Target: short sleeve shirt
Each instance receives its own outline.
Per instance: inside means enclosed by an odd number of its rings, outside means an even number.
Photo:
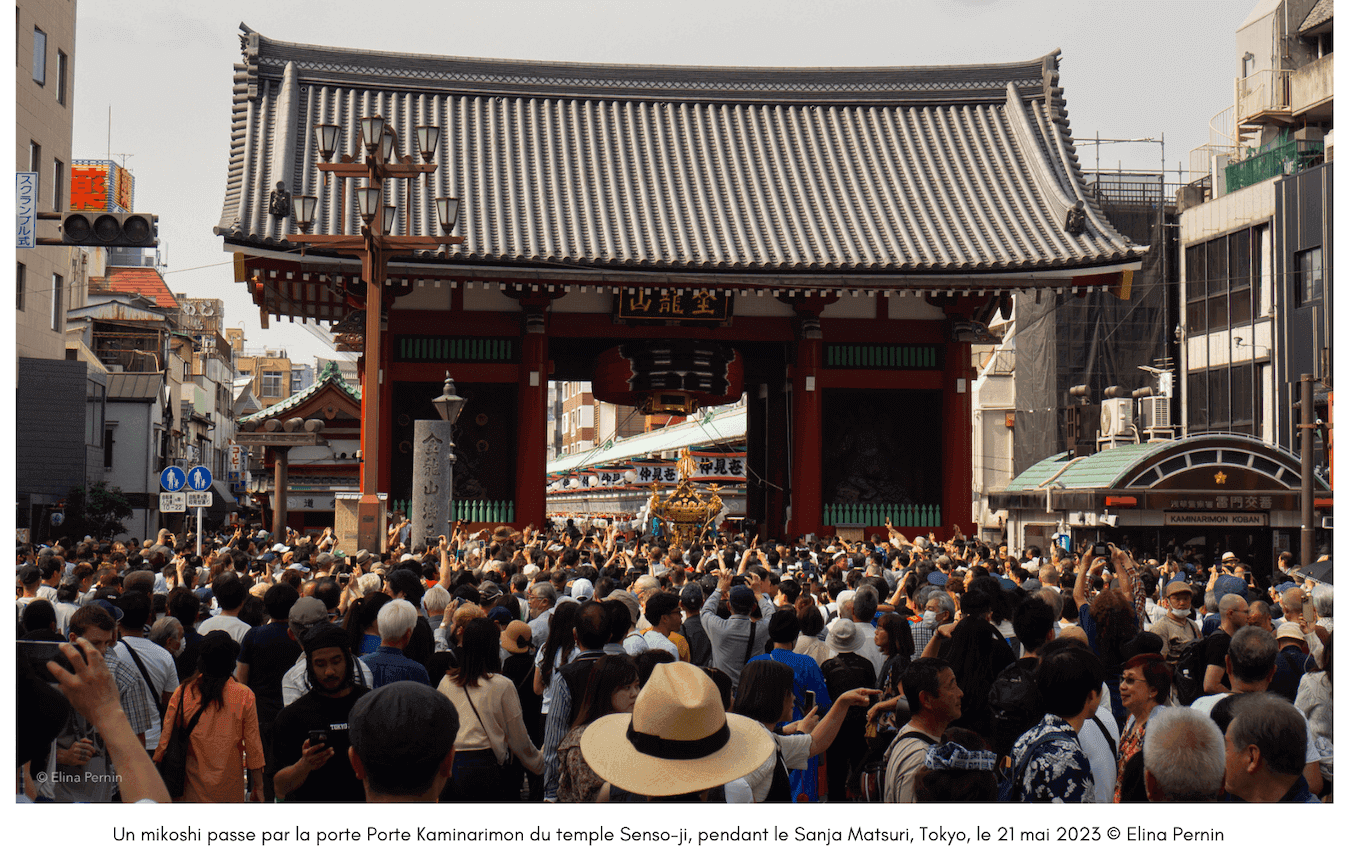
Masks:
[[[1226,657],[1232,637],[1220,628],[1206,638],[1205,643],[1205,661],[1207,666],[1216,666],[1225,671],[1222,680],[1223,687],[1231,687],[1226,671]]]
[[[772,784],[774,768],[779,754],[781,754],[786,768],[790,771],[805,769],[811,757],[810,749],[812,740],[810,734],[799,734],[785,735],[773,734],[777,746],[776,752],[772,754],[753,772],[745,777],[746,782],[750,785],[755,803],[763,802],[767,797]]]

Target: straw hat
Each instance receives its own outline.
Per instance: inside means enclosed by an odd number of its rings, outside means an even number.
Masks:
[[[771,734],[749,717],[725,713],[716,685],[704,671],[688,662],[658,664],[636,699],[633,714],[610,714],[586,727],[579,744],[584,759],[599,777],[625,791],[650,796],[671,796],[699,792],[748,775],[766,761],[776,748]]]

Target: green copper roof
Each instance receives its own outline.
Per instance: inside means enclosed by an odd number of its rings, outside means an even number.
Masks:
[[[1103,450],[1071,465],[1054,480],[1066,489],[1097,488],[1111,487],[1122,475],[1144,459],[1157,454],[1172,443],[1132,444]],[[1063,453],[1045,459],[1029,468],[1010,482],[1005,491],[1036,490],[1040,484],[1051,477],[1073,457],[1070,453]]]
[[[1291,455],[1288,451],[1270,446],[1253,437],[1219,433],[1200,434],[1159,442],[1131,444],[1105,449],[1066,466],[1073,458],[1071,453],[1061,453],[1047,458],[1033,465],[1013,479],[1004,490],[1005,492],[1034,491],[1053,476],[1056,489],[1064,490],[1084,490],[1122,488],[1121,482],[1126,474],[1148,459],[1162,460],[1169,457],[1175,449],[1184,445],[1195,446],[1197,441],[1204,441],[1222,448],[1237,442],[1241,444],[1254,444],[1269,450],[1270,454],[1288,460]],[[1318,490],[1326,489],[1325,482],[1319,478],[1316,482]]]
[[[326,385],[331,384],[338,387],[357,402],[361,402],[361,391],[350,386],[344,381],[336,361],[328,361],[311,386],[271,406],[239,420],[241,426],[246,421],[262,420],[272,418],[306,402],[316,396]]]

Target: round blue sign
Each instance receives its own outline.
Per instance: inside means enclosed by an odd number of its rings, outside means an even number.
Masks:
[[[187,481],[186,475],[182,468],[175,466],[171,466],[164,469],[161,474],[160,483],[162,489],[169,492],[176,492],[183,489]]]
[[[192,491],[199,492],[208,490],[211,486],[213,480],[211,472],[207,467],[198,465],[192,468],[188,471],[186,476],[188,488]]]

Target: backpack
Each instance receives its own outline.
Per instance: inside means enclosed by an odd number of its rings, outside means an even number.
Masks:
[[[1041,698],[1034,679],[1034,665],[1024,665],[1020,660],[1004,668],[995,679],[989,690],[988,699],[992,715],[992,741],[994,750],[1001,756],[1008,756],[1019,737],[1039,722],[1044,712]]]
[[[1174,686],[1179,704],[1188,706],[1203,694],[1204,677],[1207,667],[1205,651],[1207,638],[1201,638],[1184,645],[1179,654],[1174,675]]]

